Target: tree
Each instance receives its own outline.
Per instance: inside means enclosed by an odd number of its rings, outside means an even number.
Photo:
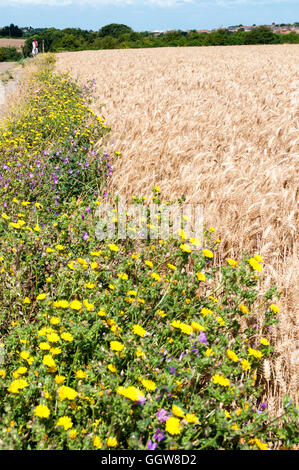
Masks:
[[[99,31],[99,37],[103,37],[108,36],[115,38],[119,38],[122,34],[128,33],[132,33],[134,31],[130,27],[123,24],[119,24],[113,23],[102,27]]]

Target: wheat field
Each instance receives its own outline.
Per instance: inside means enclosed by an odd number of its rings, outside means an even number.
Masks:
[[[298,221],[299,117],[299,45],[269,45],[265,46],[251,46],[172,48],[91,51],[57,54],[56,69],[60,72],[68,72],[82,84],[95,78],[97,86],[92,109],[105,117],[112,130],[103,143],[108,152],[118,151],[122,154],[114,164],[109,188],[113,194],[150,196],[153,186],[160,185],[164,199],[172,200],[185,194],[186,201],[203,204],[205,221],[216,228],[221,244],[216,263],[228,257],[239,258],[243,251],[262,254],[265,264],[263,290],[274,283],[284,292],[280,300],[280,325],[271,332],[271,340],[278,352],[272,361],[265,361],[262,368],[269,411],[276,414],[281,410],[283,394],[289,393],[298,404],[298,361],[299,357],[298,326]]]

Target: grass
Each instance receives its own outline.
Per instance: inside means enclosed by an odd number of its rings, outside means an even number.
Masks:
[[[105,139],[110,129],[105,120],[90,109],[92,82],[81,88],[69,76],[53,74],[53,56],[45,55],[35,61],[24,88],[25,103],[13,113],[0,133],[0,190],[2,205],[0,220],[0,347],[2,364],[0,371],[0,445],[2,449],[192,449],[197,450],[280,449],[295,448],[298,435],[296,425],[298,413],[292,396],[285,394],[280,412],[275,418],[271,417],[265,398],[265,380],[260,372],[263,363],[279,356],[270,334],[279,322],[279,292],[275,286],[263,289],[264,260],[260,254],[250,251],[237,260],[229,258],[220,266],[214,265],[220,243],[212,226],[204,225],[203,240],[191,239],[182,227],[176,235],[165,240],[137,239],[99,239],[97,233],[98,211],[106,200],[107,186],[116,157],[95,144]],[[162,193],[158,185],[151,190],[150,200],[158,208],[162,206]],[[133,201],[135,207],[147,207],[148,201],[143,197],[136,197]],[[131,231],[137,230],[139,219],[130,221]]]

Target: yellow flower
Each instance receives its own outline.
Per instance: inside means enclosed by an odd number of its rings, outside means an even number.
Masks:
[[[124,345],[121,343],[117,341],[112,341],[111,340],[110,345],[111,350],[116,351],[122,351],[124,349]]]
[[[183,252],[190,253],[191,253],[192,249],[191,251],[190,245],[186,244],[182,244],[181,243],[180,248]]]
[[[56,375],[54,381],[55,379],[56,384],[60,385],[61,384],[66,380],[66,377],[61,375]]]
[[[45,355],[43,359],[43,364],[50,368],[51,369],[56,369],[56,364],[52,356],[53,355],[47,354],[49,355]]]
[[[273,304],[272,304],[268,307],[275,313],[279,313],[280,311],[279,307],[277,305]]]
[[[34,414],[39,417],[42,418],[48,418],[50,415],[50,409],[45,405],[39,405],[35,407]]]
[[[63,251],[64,250],[64,246],[59,244],[55,246],[55,249],[58,251]]]
[[[108,247],[110,250],[110,251],[114,252],[118,252],[119,250],[119,248],[114,244],[109,244]]]
[[[144,395],[142,391],[137,388],[133,386],[130,386],[126,388],[122,386],[121,386],[117,389],[116,393],[127,398],[134,402],[136,402],[142,398],[144,398]]]
[[[211,348],[209,348],[205,351],[205,355],[209,357],[210,356],[214,355],[214,353]]]
[[[156,273],[152,273],[151,276],[153,279],[159,282],[161,281],[161,277]]]
[[[193,413],[191,414],[187,413],[185,417],[186,421],[191,424],[197,424],[199,421],[198,417],[196,417]]]
[[[116,367],[112,364],[110,364],[107,366],[109,370],[113,373],[115,373],[117,371]]]
[[[230,359],[234,362],[238,362],[239,358],[238,357],[235,353],[234,351],[228,349],[227,351],[227,355],[229,358]]]
[[[229,265],[233,268],[237,267],[238,266],[238,262],[230,258],[229,258],[226,260]]]
[[[173,406],[172,404],[172,412],[174,416],[175,414],[175,416],[183,418],[184,417],[184,413],[182,409],[178,406],[174,404]]]
[[[172,263],[171,265],[169,262],[167,266],[170,268],[168,269],[174,270],[178,269],[176,267],[176,265],[175,267]]]
[[[89,289],[92,289],[96,287],[96,284],[88,283],[87,283],[83,286]]]
[[[155,391],[157,387],[155,382],[154,382],[151,380],[146,379],[142,379],[141,382],[145,389],[149,391]]]
[[[66,332],[64,332],[61,334],[61,338],[65,341],[69,342],[73,341],[74,338],[73,337],[70,333]]]
[[[166,421],[166,430],[169,434],[173,435],[180,434],[181,432],[180,426],[180,422],[178,418],[173,417],[169,417]]]
[[[153,268],[153,263],[151,261],[147,260],[145,260],[145,263],[148,267]]]
[[[265,346],[269,346],[270,344],[270,342],[265,338],[261,338],[260,341],[261,344]]]
[[[50,322],[52,325],[56,325],[60,323],[60,319],[58,317],[54,316],[52,318],[51,316]]]
[[[203,307],[201,310],[201,315],[202,313],[203,317],[205,317],[210,314],[213,314],[213,311],[210,309]]]
[[[76,438],[78,434],[78,433],[77,431],[72,429],[72,430],[69,431],[69,437],[72,439]]]
[[[70,429],[73,425],[71,418],[70,418],[66,416],[62,416],[64,417],[60,417],[56,425],[59,426],[63,426],[64,428],[64,430],[66,430]]]
[[[97,448],[98,449],[102,448],[102,444],[101,440],[99,436],[95,436],[93,440],[93,446]]]
[[[245,371],[249,370],[251,367],[251,365],[249,361],[245,359],[244,359],[241,361],[242,369]]]
[[[128,275],[125,273],[118,273],[117,276],[122,280],[126,280],[128,279]]]
[[[263,259],[260,255],[256,254],[255,253],[254,258],[257,260],[255,261],[262,262],[263,262]]]
[[[21,390],[29,386],[28,382],[26,380],[22,379],[17,379],[12,382],[8,388],[8,391],[15,394],[18,394],[20,390]]]
[[[12,374],[15,379],[18,379],[19,377],[20,376],[26,374],[27,370],[28,370],[27,367],[24,367],[22,366],[20,367]]]
[[[214,384],[218,384],[225,387],[229,387],[230,383],[230,381],[228,379],[223,376],[218,374],[214,374],[212,378]]]
[[[198,332],[202,331],[205,331],[206,328],[198,323],[193,321],[191,322],[191,326],[193,330],[194,331]]]
[[[134,334],[138,335],[139,336],[144,337],[146,333],[146,330],[139,325],[133,325],[132,329],[133,329]]]
[[[110,447],[116,447],[118,444],[117,439],[113,437],[114,438],[109,437],[107,441],[107,446]]]
[[[36,299],[39,300],[44,300],[47,296],[47,294],[46,293],[42,293],[38,295]]]
[[[82,303],[77,300],[73,300],[70,304],[70,308],[74,310],[80,310],[82,306]]]
[[[65,309],[69,307],[69,305],[68,301],[64,300],[61,300],[53,302],[53,307],[56,308],[61,308]]]
[[[87,375],[84,371],[80,370],[76,371],[76,378],[83,379],[87,377]]]
[[[77,394],[76,390],[73,389],[67,386],[62,385],[58,390],[58,394],[61,401],[66,400],[64,399],[73,400],[76,398]]]
[[[57,333],[53,332],[49,334],[47,334],[47,338],[50,343],[55,343],[59,341],[59,335]]]
[[[4,369],[0,369],[0,376],[3,380],[6,376],[6,373]]]
[[[262,271],[262,265],[259,263],[258,262],[255,258],[250,258],[249,261],[250,266],[255,270],[259,272]]]
[[[249,310],[245,305],[241,304],[239,305],[239,309],[243,314],[247,314],[249,311]]]
[[[214,256],[212,251],[208,249],[203,249],[202,252],[203,256],[207,257],[208,258],[213,258],[213,256]]]
[[[261,353],[262,352],[257,350],[250,348],[249,347],[248,352],[250,356],[254,356],[255,358],[260,359],[263,357],[263,354]]]
[[[196,273],[196,275],[198,280],[203,282],[206,281],[206,277],[205,274],[201,273],[203,272],[200,272]]]
[[[23,301],[24,304],[30,304],[31,302],[30,298],[26,297],[25,297]]]

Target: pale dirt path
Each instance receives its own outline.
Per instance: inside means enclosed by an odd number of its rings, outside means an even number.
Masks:
[[[19,82],[22,71],[22,68],[15,62],[1,62],[0,65],[0,119],[4,117],[9,107],[7,106],[9,98],[15,91]],[[9,71],[13,78],[8,78],[9,76],[5,73]]]

